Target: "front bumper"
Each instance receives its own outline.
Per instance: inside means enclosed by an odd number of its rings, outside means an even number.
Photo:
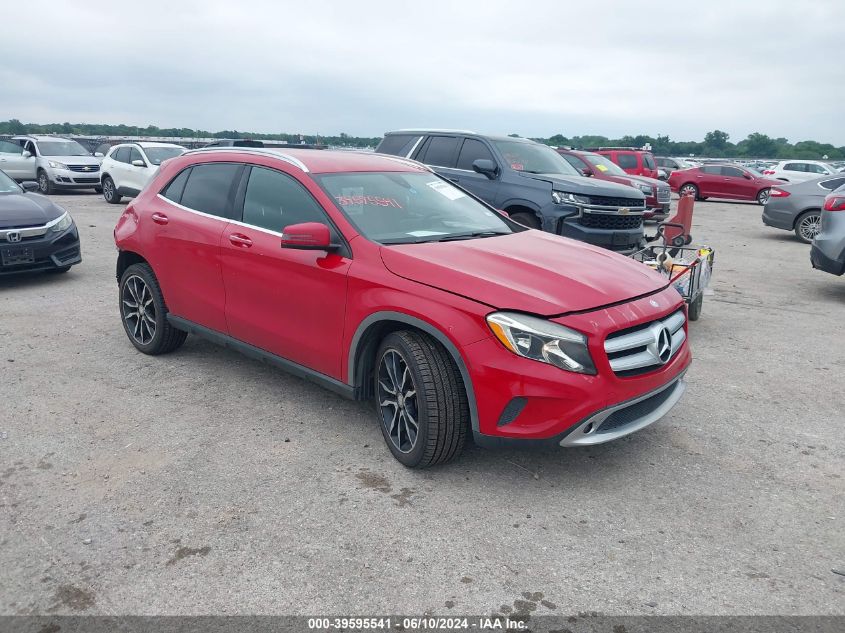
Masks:
[[[81,246],[77,228],[74,223],[70,228],[60,235],[48,235],[27,239],[14,243],[0,240],[0,275],[7,275],[27,272],[55,270],[81,263]],[[16,261],[4,263],[12,259],[3,256],[4,251],[8,252],[13,249],[18,253],[22,249],[31,249],[31,261],[22,262]]]
[[[101,183],[100,181],[101,173],[99,167],[96,171],[82,172],[63,169],[50,168],[46,171],[49,178],[57,187],[78,189],[100,187]]]
[[[611,368],[603,343],[609,334],[664,318],[681,308],[680,296],[672,286],[660,292],[631,302],[585,313],[552,320],[588,334],[590,352],[597,369],[595,376],[567,372],[547,364],[519,357],[507,350],[493,337],[466,346],[464,350],[474,390],[478,415],[478,427],[474,432],[476,443],[487,446],[517,445],[522,446],[573,446],[610,441],[644,428],[666,414],[679,400],[684,391],[683,376],[692,359],[687,340],[666,364],[635,375],[617,375]]]

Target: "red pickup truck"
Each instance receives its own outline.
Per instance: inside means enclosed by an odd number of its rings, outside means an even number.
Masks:
[[[619,166],[628,174],[648,177],[658,179],[658,170],[654,157],[650,151],[635,148],[625,147],[599,147],[597,148],[586,148],[586,151],[592,151],[603,155]]]

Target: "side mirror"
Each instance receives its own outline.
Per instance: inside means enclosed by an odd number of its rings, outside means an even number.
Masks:
[[[31,158],[32,156],[32,155],[28,150],[24,150],[22,153],[22,157],[25,159]]]
[[[743,172],[743,177],[748,180],[752,180],[752,176],[750,174]]]
[[[594,173],[592,169],[588,167],[584,167],[580,169],[581,174],[585,177],[588,177],[593,176]]]
[[[132,166],[141,167],[147,167],[146,163],[142,160],[138,159],[131,161]]]
[[[498,169],[495,163],[489,159],[477,159],[472,163],[472,167],[475,172],[485,175],[488,179],[494,179],[498,173]]]
[[[101,152],[96,152],[92,155],[95,157],[100,158],[104,157],[104,154]]]
[[[35,191],[39,189],[38,183],[33,181],[26,181],[21,183],[21,187],[27,192],[31,191]]]
[[[307,222],[298,224],[290,225],[284,228],[281,240],[281,247],[285,248],[303,250],[320,250],[330,252],[340,247],[331,243],[331,237],[329,229],[325,224],[314,222]]]

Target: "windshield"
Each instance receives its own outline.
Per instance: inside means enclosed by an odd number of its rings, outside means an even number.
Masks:
[[[58,139],[60,140],[38,141],[37,146],[41,155],[46,156],[89,156],[91,153],[76,141]]]
[[[150,162],[154,165],[160,165],[163,161],[183,154],[187,150],[184,148],[158,147],[145,147],[144,150]]]
[[[606,174],[616,176],[627,176],[627,173],[614,163],[605,157],[599,154],[586,154],[584,156],[588,162],[592,165],[599,171]]]
[[[0,171],[0,193],[20,193],[21,189],[15,182],[2,171]]]
[[[373,241],[383,244],[413,243],[500,235],[514,232],[503,218],[453,185],[430,173],[385,172],[327,174],[316,177],[341,210],[364,236]]]
[[[529,173],[546,174],[560,174],[578,176],[582,175],[554,150],[547,146],[536,143],[512,141],[492,141],[504,157],[506,161],[513,170]]]

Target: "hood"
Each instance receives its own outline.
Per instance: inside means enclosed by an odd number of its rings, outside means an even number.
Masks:
[[[61,216],[65,212],[47,198],[38,194],[30,193],[0,193],[0,229],[13,228],[20,228],[42,225]]]
[[[92,156],[45,156],[41,159],[48,161],[53,161],[62,163],[66,165],[91,165],[99,168],[102,159]]]
[[[642,264],[621,255],[577,241],[536,230],[528,230],[504,236],[450,242],[394,245],[381,247],[382,260],[389,271],[401,277],[471,299],[498,309],[507,309],[547,316],[594,309],[655,292],[665,287],[668,281]]]
[[[637,199],[644,199],[642,192],[629,186],[608,181],[579,176],[568,176],[560,174],[538,174],[519,172],[520,176],[550,183],[553,189],[581,195],[590,195],[614,197],[625,197]]]

